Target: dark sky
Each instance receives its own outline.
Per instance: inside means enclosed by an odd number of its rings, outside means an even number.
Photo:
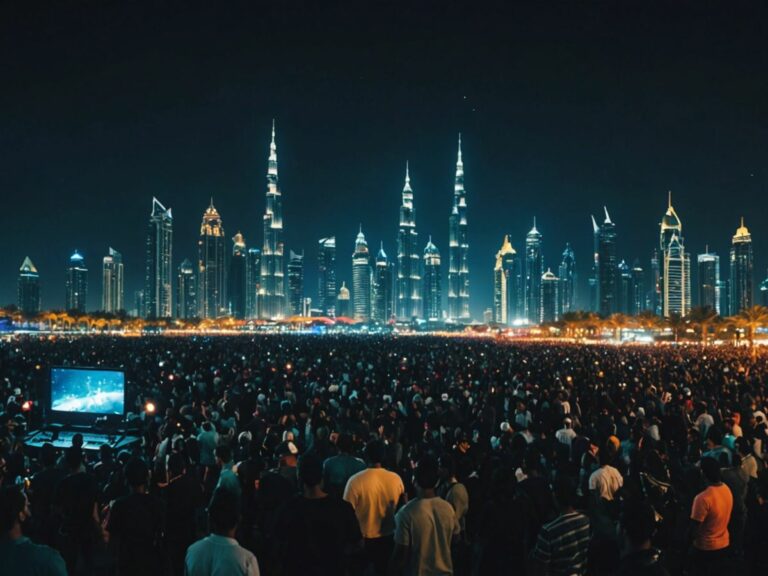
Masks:
[[[477,318],[491,302],[493,258],[505,232],[519,249],[535,214],[545,241],[545,265],[557,266],[566,240],[574,245],[583,285],[588,274],[591,245],[590,216],[607,204],[619,232],[619,257],[648,264],[670,188],[683,223],[687,248],[694,256],[708,244],[724,256],[742,213],[754,236],[758,279],[765,278],[768,250],[765,222],[768,209],[768,9],[764,3],[644,2],[469,3],[276,1],[267,3],[109,2],[59,2],[45,9],[32,2],[4,3],[0,9],[0,115],[0,191],[3,201],[0,237],[0,304],[14,302],[18,267],[28,254],[42,274],[44,308],[64,305],[64,268],[74,248],[83,251],[90,269],[90,307],[101,304],[100,261],[110,245],[125,254],[127,304],[143,280],[146,225],[153,194],[174,210],[174,262],[195,257],[200,218],[212,195],[229,236],[241,229],[249,245],[260,245],[270,121],[277,118],[279,164],[287,248],[307,251],[307,295],[315,296],[316,239],[337,235],[340,280],[349,280],[355,235],[360,222],[371,244],[394,254],[405,160],[410,159],[418,228],[423,244],[431,233],[446,262],[457,132],[463,133],[471,249],[472,312]]]

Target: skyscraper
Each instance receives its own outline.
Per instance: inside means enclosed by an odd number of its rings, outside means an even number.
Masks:
[[[441,263],[440,253],[430,237],[428,242],[424,250],[424,318],[429,321],[441,321],[442,315]]]
[[[146,268],[143,310],[138,312],[150,318],[167,318],[172,316],[172,226],[173,222],[171,208],[166,209],[157,199],[153,197],[152,210],[149,221],[146,248]]]
[[[263,294],[260,313],[263,318],[270,319],[279,319],[285,316],[285,305],[284,252],[282,206],[281,192],[278,185],[278,171],[275,136],[275,125],[273,120],[267,178],[266,208],[263,219],[264,233],[264,239],[261,257],[261,290]]]
[[[406,169],[405,182],[402,194],[402,203],[400,209],[400,219],[398,237],[398,250],[397,259],[398,263],[397,278],[397,317],[402,320],[409,320],[413,318],[420,318],[422,313],[422,294],[421,285],[420,258],[418,250],[418,236],[416,227],[413,192],[410,182],[408,163]]]
[[[20,268],[17,286],[17,306],[24,316],[33,316],[40,312],[41,307],[40,284],[40,280],[38,271],[28,256],[25,258]]]
[[[759,287],[760,301],[760,305],[764,306],[768,306],[768,276],[760,283]]]
[[[710,308],[720,314],[720,292],[721,288],[720,273],[720,260],[718,255],[710,252],[706,249],[705,253],[697,255],[698,269],[698,306]]]
[[[461,136],[459,133],[458,149],[452,210],[449,219],[449,260],[448,283],[448,319],[452,321],[469,321],[470,317],[469,304],[469,269],[468,258],[467,213],[466,194],[464,186],[464,174],[461,145]]]
[[[246,281],[246,317],[250,319],[254,319],[259,317],[259,310],[260,274],[261,264],[260,266],[261,254],[260,249],[252,247],[247,252]]]
[[[631,270],[632,278],[632,284],[629,315],[636,315],[647,309],[646,304],[645,277],[644,269],[641,266],[639,260],[635,259]]]
[[[663,217],[660,226],[660,249],[662,260],[660,274],[662,316],[667,317],[674,313],[686,317],[690,306],[690,259],[685,252],[682,234],[682,224],[671,203],[671,193],[670,191],[667,211]]]
[[[598,312],[601,316],[606,317],[616,312],[618,308],[618,266],[616,246],[616,239],[617,235],[615,225],[611,220],[606,208],[604,206],[605,218],[603,224],[599,226],[596,234],[597,240],[596,260],[595,261],[597,276]]]
[[[562,260],[558,270],[561,283],[560,292],[560,309],[562,314],[576,310],[577,292],[577,275],[575,261],[575,254],[569,243],[567,243],[562,255]]]
[[[324,315],[335,316],[335,309],[337,293],[336,280],[336,240],[334,236],[323,238],[318,241],[318,306]]]
[[[540,323],[548,323],[555,322],[560,318],[559,303],[559,293],[560,281],[549,268],[541,277],[541,290]]]
[[[210,205],[203,214],[198,245],[198,302],[200,318],[215,318],[226,315],[227,311],[226,284],[226,240],[222,220],[211,199]]]
[[[737,315],[743,310],[749,308],[754,305],[754,285],[753,252],[751,235],[745,224],[742,216],[740,226],[733,237],[730,255],[730,315]]]
[[[353,315],[356,320],[367,321],[371,319],[371,293],[372,295],[370,256],[369,248],[361,226],[355,242],[355,248],[352,257],[352,285]]]
[[[289,254],[289,259],[287,267],[288,279],[288,287],[289,313],[292,315],[302,315],[304,307],[304,256],[303,252],[299,254],[290,249]]]
[[[509,235],[505,235],[502,245],[496,256],[494,271],[494,294],[493,321],[499,324],[508,325],[520,317],[522,296],[520,262],[517,254],[509,240]]]
[[[625,260],[621,260],[618,266],[618,283],[616,311],[625,314],[631,314],[630,310],[632,306],[632,272]]]
[[[245,239],[239,231],[232,239],[233,243],[228,275],[228,288],[227,292],[229,300],[229,311],[232,316],[237,319],[242,319],[246,318],[247,283],[246,285],[247,276],[248,260]]]
[[[124,310],[124,268],[121,253],[110,247],[107,256],[103,257],[102,280],[102,308],[104,312],[115,313]]]
[[[176,318],[185,319],[197,318],[199,313],[197,294],[197,277],[193,263],[188,259],[184,259],[178,269],[176,308]]]
[[[373,314],[374,319],[380,322],[389,322],[393,315],[393,266],[384,250],[382,243],[376,257],[374,279],[374,291]]]
[[[542,298],[541,285],[541,281],[544,271],[543,265],[542,242],[542,234],[537,230],[536,223],[536,219],[534,218],[533,226],[526,236],[525,249],[525,316],[529,322],[535,324],[541,322],[541,304]]]
[[[593,215],[591,217],[593,232],[593,257],[591,275],[588,280],[589,292],[589,310],[596,313],[599,312],[600,305],[599,284],[599,254],[600,228]]]
[[[662,294],[661,278],[658,249],[654,249],[650,260],[651,278],[651,285],[647,297],[647,309],[651,311],[659,317],[662,313],[662,303],[661,292]]]
[[[65,305],[66,309],[80,313],[85,313],[87,304],[88,278],[87,279],[88,271],[85,265],[83,256],[76,250],[69,259],[69,264],[66,271],[66,280],[65,284],[66,290]]]
[[[336,313],[337,317],[349,317],[350,311],[350,292],[346,285],[343,281],[337,297],[336,309]]]

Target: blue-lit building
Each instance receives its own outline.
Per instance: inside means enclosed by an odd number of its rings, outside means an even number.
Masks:
[[[397,249],[397,317],[401,320],[409,320],[422,317],[422,297],[421,258],[419,253],[414,204],[414,194],[411,186],[408,165],[406,165],[405,183],[402,194],[402,202],[400,208],[400,216]]]
[[[302,315],[304,311],[304,254],[295,252],[290,249],[287,269],[288,275],[288,294],[289,314],[294,315]]]
[[[336,269],[336,239],[334,235],[329,237],[323,238],[318,241],[318,298],[317,305],[323,315],[334,316],[337,296]]]
[[[498,324],[511,325],[514,321],[524,318],[523,291],[523,286],[520,260],[509,239],[509,235],[505,235],[502,245],[496,255],[494,270],[494,286],[493,321]]]
[[[611,220],[607,208],[604,208],[605,221],[597,228],[593,217],[593,231],[596,226],[596,254],[595,263],[598,312],[601,316],[606,317],[618,311],[619,305],[618,289],[619,275],[616,240],[617,234],[615,225]]]
[[[558,276],[561,282],[560,291],[560,308],[561,314],[575,311],[577,308],[577,275],[575,259],[575,254],[569,243],[567,243],[562,255],[562,259],[558,271]]]
[[[246,245],[243,235],[239,231],[232,239],[233,244],[228,273],[228,288],[227,293],[229,301],[229,311],[232,316],[237,319],[242,319],[246,318],[247,306],[246,302],[247,298],[247,277],[248,259]]]
[[[228,315],[228,303],[226,292],[227,263],[226,258],[226,239],[222,220],[211,199],[209,207],[204,212],[200,230],[200,235],[198,243],[198,297],[199,317],[205,319],[222,317]]]
[[[176,306],[176,317],[182,319],[188,319],[197,318],[199,313],[197,294],[197,277],[194,265],[189,259],[184,259],[178,267]]]
[[[541,322],[542,312],[542,277],[544,273],[544,267],[542,247],[542,236],[536,226],[536,219],[534,218],[533,226],[526,236],[525,247],[524,290],[525,317],[529,323],[535,324]]]
[[[424,250],[424,277],[423,281],[424,289],[424,294],[423,298],[424,306],[424,319],[431,322],[440,321],[442,318],[442,300],[441,277],[441,260],[439,251],[433,243],[431,236]]]
[[[259,312],[261,317],[267,319],[282,319],[285,315],[286,298],[282,204],[282,197],[278,182],[278,170],[275,135],[275,125],[273,121],[267,177],[266,207],[263,219],[263,246],[261,254],[260,287],[260,299]]]
[[[376,257],[374,273],[374,286],[373,317],[376,321],[383,322],[389,322],[394,315],[393,286],[394,277],[393,272],[393,266],[384,250],[383,241]]]
[[[171,208],[166,208],[154,197],[149,221],[146,248],[146,265],[145,282],[142,303],[142,309],[137,310],[137,314],[152,318],[170,318],[172,314],[172,245],[173,223]]]
[[[730,315],[736,315],[754,305],[754,266],[753,251],[751,235],[742,218],[740,226],[733,237],[730,254]]]
[[[19,271],[17,287],[17,306],[24,316],[33,316],[41,311],[41,300],[40,279],[39,274],[37,269],[29,257],[25,257]]]
[[[469,296],[469,278],[467,208],[466,193],[464,185],[464,171],[461,144],[461,135],[459,135],[458,150],[455,178],[452,210],[449,219],[449,253],[448,286],[448,320],[466,322],[470,320]]]
[[[718,255],[714,253],[710,253],[708,249],[705,252],[697,256],[698,270],[698,306],[704,308],[710,308],[720,314],[722,313],[720,305],[721,300],[720,295],[721,286],[720,273],[720,259]]]
[[[80,313],[85,313],[87,306],[88,280],[88,270],[85,264],[83,256],[76,250],[69,259],[69,263],[66,270],[65,293],[65,309]]]

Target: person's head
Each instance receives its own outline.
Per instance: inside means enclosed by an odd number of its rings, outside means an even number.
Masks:
[[[138,490],[147,485],[149,480],[149,469],[146,463],[141,458],[132,458],[124,465],[124,474],[126,482],[132,490]]]
[[[365,451],[366,461],[373,466],[382,464],[385,456],[385,444],[380,440],[371,440],[366,444]]]
[[[83,435],[80,433],[75,433],[72,437],[72,447],[80,448],[81,449],[83,445],[84,441]]]
[[[227,445],[220,445],[215,448],[214,452],[216,459],[216,461],[219,466],[223,466],[229,464],[232,459],[232,453],[230,447]]]
[[[636,548],[641,548],[649,546],[652,537],[655,531],[656,518],[655,513],[651,505],[645,501],[639,502],[631,502],[625,508],[622,520],[624,530],[631,545]]]
[[[104,463],[111,463],[113,459],[113,450],[111,446],[105,443],[99,447],[100,461]]]
[[[722,444],[723,438],[723,434],[721,430],[718,426],[711,426],[707,432],[707,445],[710,447],[718,446]]]
[[[701,458],[701,470],[707,482],[711,484],[717,484],[722,481],[720,465],[714,458],[708,457]]]
[[[341,433],[338,437],[336,444],[337,447],[340,452],[346,454],[351,454],[354,448],[353,439],[351,435],[347,433]]]
[[[298,459],[299,450],[293,441],[283,441],[276,449],[276,455],[279,461],[280,466],[285,467],[296,467]]]
[[[451,478],[456,476],[456,465],[455,460],[452,455],[448,453],[445,453],[440,456],[438,461],[439,469],[439,475],[441,480],[447,480]]]
[[[320,458],[309,452],[298,459],[298,476],[303,485],[307,488],[314,488],[320,485],[322,481],[323,469],[323,464]]]
[[[234,493],[226,489],[220,488],[215,490],[208,507],[208,513],[211,530],[216,534],[228,536],[233,534],[236,528],[240,518],[240,505],[238,496]]]
[[[81,449],[73,446],[66,450],[65,455],[65,462],[67,469],[70,473],[74,473],[79,471],[83,461]]]
[[[416,486],[423,492],[434,491],[439,479],[438,468],[438,464],[435,458],[431,456],[423,456],[418,462],[414,471],[414,478]]]
[[[555,499],[559,509],[562,511],[574,508],[578,500],[577,490],[577,486],[575,481],[567,475],[560,473],[557,476],[554,482],[554,491]]]
[[[0,534],[8,535],[15,530],[19,531],[23,522],[30,516],[30,512],[26,495],[16,486],[5,486],[0,489]]]
[[[752,453],[752,447],[749,440],[745,437],[741,436],[741,437],[736,438],[735,443],[739,454],[744,457]]]
[[[41,461],[43,466],[47,468],[55,466],[56,462],[56,450],[52,443],[46,442],[41,448]]]

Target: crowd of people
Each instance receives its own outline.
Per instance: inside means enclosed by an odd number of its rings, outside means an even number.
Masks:
[[[15,337],[0,344],[0,574],[377,575],[469,575],[538,574],[567,575],[763,574],[768,546],[768,503],[766,391],[768,355],[734,347],[577,345],[566,343],[514,343],[486,338],[439,337],[266,335],[231,337]],[[26,432],[42,424],[50,366],[100,366],[125,370],[128,379],[126,425],[142,436],[129,450],[83,450],[81,436],[60,451],[48,443],[35,451],[24,444]]]

